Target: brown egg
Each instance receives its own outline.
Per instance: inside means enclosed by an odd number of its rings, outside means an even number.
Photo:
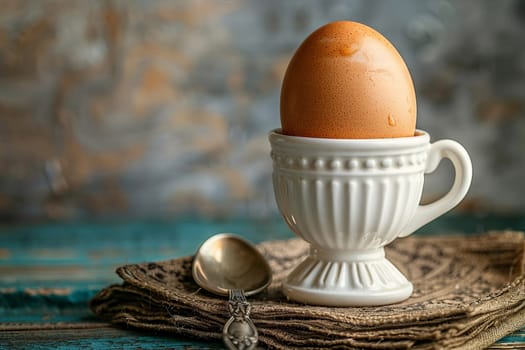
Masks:
[[[280,107],[281,113],[282,132],[287,135],[326,138],[387,138],[413,136],[415,132],[416,118],[416,101],[415,92],[410,74],[401,56],[389,41],[374,29],[359,23],[347,21],[338,21],[326,25],[318,29],[309,36],[296,51],[288,66],[282,86]]]

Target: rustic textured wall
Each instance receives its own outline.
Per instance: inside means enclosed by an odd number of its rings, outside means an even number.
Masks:
[[[398,48],[412,72],[418,95],[418,126],[429,131],[434,139],[447,137],[462,141],[472,155],[475,173],[472,189],[462,208],[476,211],[525,212],[524,186],[525,166],[525,1],[395,1],[236,1],[67,1],[16,1],[0,0],[0,211],[2,218],[71,218],[104,215],[166,215],[193,214],[269,216],[276,212],[270,180],[271,167],[266,133],[279,125],[279,87],[288,61],[297,45],[316,27],[333,20],[348,19],[365,22],[385,34]],[[430,182],[426,197],[435,197],[450,181],[446,165]]]

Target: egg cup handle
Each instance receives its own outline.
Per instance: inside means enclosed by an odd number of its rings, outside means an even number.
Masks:
[[[431,203],[424,205],[419,205],[412,220],[398,237],[404,237],[409,235],[421,227],[452,209],[464,198],[470,186],[472,178],[472,166],[470,158],[465,148],[455,141],[449,140],[440,140],[430,145],[426,167],[425,174],[434,172],[443,158],[447,158],[451,160],[455,170],[455,178],[451,189],[441,198]]]

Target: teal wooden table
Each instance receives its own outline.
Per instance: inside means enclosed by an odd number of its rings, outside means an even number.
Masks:
[[[0,226],[0,349],[75,349],[79,348],[102,349],[199,349],[222,348],[220,343],[206,343],[160,334],[149,333],[128,329],[116,328],[95,318],[87,307],[88,300],[98,291],[107,285],[120,282],[114,272],[116,266],[137,262],[163,260],[192,254],[206,238],[217,232],[235,232],[255,243],[270,240],[294,237],[279,217],[267,220],[245,219],[214,220],[199,218],[181,218],[173,221],[136,221],[90,222],[4,225]],[[424,227],[416,234],[436,234],[446,232],[464,232],[477,233],[492,229],[504,229],[525,230],[525,217],[483,217],[448,215]],[[525,328],[500,340],[492,349],[525,346]]]

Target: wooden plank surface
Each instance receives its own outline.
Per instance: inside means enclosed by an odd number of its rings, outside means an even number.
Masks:
[[[183,339],[174,338],[164,334],[147,333],[138,331],[127,330],[106,326],[95,325],[91,327],[88,325],[75,328],[44,329],[12,330],[4,331],[0,333],[0,344],[7,349],[40,349],[44,348],[51,349],[130,349],[140,348],[145,350],[152,349],[223,349],[220,343],[207,343]]]
[[[280,218],[262,221],[245,219],[209,220],[198,218],[185,218],[171,221],[145,221],[90,223],[62,223],[0,226],[0,331],[0,349],[64,349],[69,348],[116,349],[138,348],[149,349],[192,349],[221,348],[220,344],[206,343],[159,334],[114,328],[96,319],[87,306],[89,299],[99,290],[109,284],[120,282],[113,270],[122,264],[169,259],[194,253],[201,241],[218,232],[235,232],[255,243],[268,240],[289,238],[293,236]],[[422,229],[418,234],[449,232],[481,232],[492,229],[511,229],[525,230],[525,217],[484,217],[447,216]],[[506,348],[525,342],[525,328],[501,340],[494,348]]]

